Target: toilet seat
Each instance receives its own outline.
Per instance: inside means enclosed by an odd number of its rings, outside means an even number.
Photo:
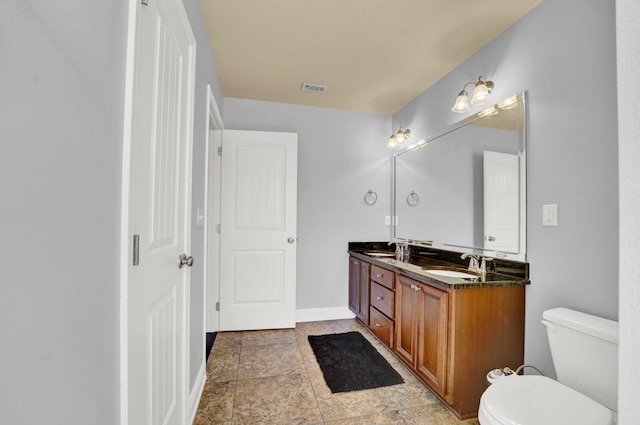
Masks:
[[[576,391],[552,379],[540,376],[522,376],[514,375],[499,380],[490,386],[483,394],[481,398],[478,417],[482,425],[594,425],[613,425],[613,413],[604,406]]]

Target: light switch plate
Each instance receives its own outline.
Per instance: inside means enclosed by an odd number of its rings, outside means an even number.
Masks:
[[[550,204],[548,205],[543,205],[543,226],[558,226],[558,204]]]
[[[392,224],[392,217],[390,216],[385,216],[385,225],[387,226],[391,226]],[[398,216],[393,216],[394,225],[398,226]]]
[[[197,208],[196,213],[196,225],[197,227],[201,227],[204,226],[204,218],[205,220],[204,213],[204,209],[202,208]]]

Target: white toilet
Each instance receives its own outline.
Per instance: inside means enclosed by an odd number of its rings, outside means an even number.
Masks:
[[[558,380],[536,375],[513,375],[498,380],[483,393],[480,403],[478,418],[481,425],[609,425],[615,423],[617,407],[618,359],[618,322],[564,308],[556,308],[544,312],[542,322],[546,327],[553,360]]]

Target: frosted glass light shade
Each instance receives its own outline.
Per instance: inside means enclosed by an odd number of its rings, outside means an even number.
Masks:
[[[396,149],[398,148],[398,144],[393,134],[388,140],[387,149]]]
[[[478,82],[475,87],[473,93],[471,104],[476,105],[480,105],[490,102],[491,98],[489,91],[487,87],[484,83]]]
[[[451,110],[455,112],[461,113],[470,111],[469,110],[469,99],[467,94],[465,90],[458,95],[458,96]]]

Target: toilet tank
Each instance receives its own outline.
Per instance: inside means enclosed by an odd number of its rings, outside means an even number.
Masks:
[[[554,365],[558,381],[597,401],[617,413],[618,361],[618,322],[583,313],[565,308],[556,308],[544,311],[542,323],[547,327],[547,333]]]

